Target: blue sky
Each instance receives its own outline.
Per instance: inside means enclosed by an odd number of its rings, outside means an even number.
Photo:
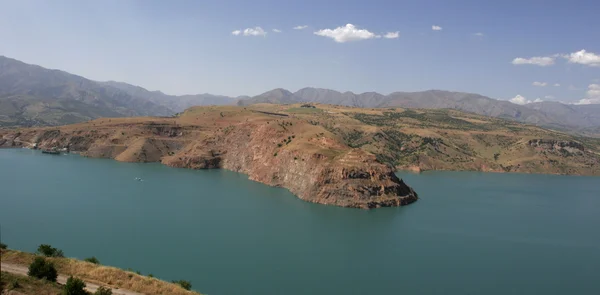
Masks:
[[[570,102],[600,102],[600,16],[600,1],[250,1],[136,1],[118,0],[96,1],[0,1],[0,54],[46,67],[60,69],[92,79],[122,81],[171,94],[208,93],[228,95],[254,95],[279,87],[294,91],[306,86],[357,92],[375,91],[383,93],[437,89],[473,92],[500,99],[510,99],[521,94],[523,102],[537,99]],[[399,37],[389,39],[382,36],[396,31]],[[302,25],[308,26],[300,31],[292,28]],[[346,24],[352,24],[355,30],[349,30]],[[434,25],[442,30],[431,30]],[[231,33],[240,29],[238,36]]]

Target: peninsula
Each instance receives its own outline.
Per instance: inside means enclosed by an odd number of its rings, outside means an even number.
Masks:
[[[600,175],[600,139],[581,137],[511,121],[452,110],[437,110],[386,108],[370,109],[318,104],[256,104],[248,106],[205,106],[193,107],[173,117],[103,118],[87,122],[57,127],[25,128],[0,130],[0,147],[33,147],[45,149],[65,149],[88,157],[109,158],[126,162],[160,162],[168,166],[196,169],[222,168],[247,174],[251,180],[274,186],[284,187],[303,200],[323,204],[366,209],[410,204],[418,199],[417,193],[394,174],[395,170],[458,170],[586,175]]]
[[[77,124],[57,127],[16,129],[1,131],[0,147],[34,147],[44,149],[66,149],[89,157],[108,158],[126,162],[160,162],[168,166],[197,169],[222,168],[247,174],[250,179],[273,186],[284,187],[303,200],[323,204],[366,209],[373,208],[406,205],[417,200],[417,194],[394,174],[394,168],[377,160],[375,155],[363,149],[350,147],[337,135],[310,120],[312,114],[326,114],[323,109],[268,105],[259,105],[249,108],[232,106],[210,107],[193,107],[174,117],[105,118]]]

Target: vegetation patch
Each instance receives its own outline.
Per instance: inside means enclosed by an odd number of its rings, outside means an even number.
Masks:
[[[28,265],[35,261],[36,257],[45,259],[45,261],[53,264],[59,274],[76,277],[89,282],[96,283],[100,285],[109,285],[110,288],[114,289],[118,288],[146,294],[199,295],[199,293],[185,289],[179,285],[153,278],[136,274],[135,273],[109,266],[104,266],[70,258],[58,257],[51,257],[45,258],[37,256],[34,254],[11,250],[2,250],[0,260],[5,263],[24,265]]]

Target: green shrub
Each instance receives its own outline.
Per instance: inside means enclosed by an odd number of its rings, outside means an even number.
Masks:
[[[34,261],[29,265],[28,275],[34,277],[41,279],[44,278],[49,281],[55,282],[58,275],[56,269],[52,263],[47,261],[42,257],[36,257]]]
[[[86,285],[81,279],[75,278],[71,276],[71,277],[68,278],[66,283],[63,289],[63,295],[88,295],[91,294],[84,289]]]
[[[88,257],[90,258],[85,258],[84,261],[89,262],[95,264],[100,264],[99,260],[95,257]]]
[[[102,287],[102,286],[97,289],[97,291],[93,294],[96,295],[112,295],[112,290],[108,288]]]
[[[38,247],[37,251],[38,253],[47,257],[64,257],[63,251],[53,247],[50,245],[46,244],[42,244]]]
[[[12,281],[10,285],[10,289],[16,289],[21,287],[20,282],[19,284],[18,279],[17,281],[16,279]]]
[[[0,249],[7,249],[7,245],[3,243],[0,243]]]
[[[180,280],[176,281],[171,281],[174,283],[179,285],[183,288],[187,290],[191,290],[192,286],[191,282],[183,280]]]

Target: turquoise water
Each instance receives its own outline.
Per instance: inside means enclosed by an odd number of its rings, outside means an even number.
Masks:
[[[197,171],[171,168],[157,164],[121,163],[111,160],[89,159],[73,155],[54,156],[24,149],[0,150],[0,224],[3,242],[16,249],[34,251],[39,244],[48,243],[63,250],[67,256],[81,258],[96,256],[104,264],[133,269],[168,280],[181,279],[190,280],[196,290],[212,295],[239,294],[600,294],[600,178],[586,177],[458,172],[436,172],[417,175],[399,173],[421,196],[418,202],[402,208],[386,208],[369,211],[324,206],[300,201],[285,189],[269,187],[249,180],[242,174],[221,170]]]

